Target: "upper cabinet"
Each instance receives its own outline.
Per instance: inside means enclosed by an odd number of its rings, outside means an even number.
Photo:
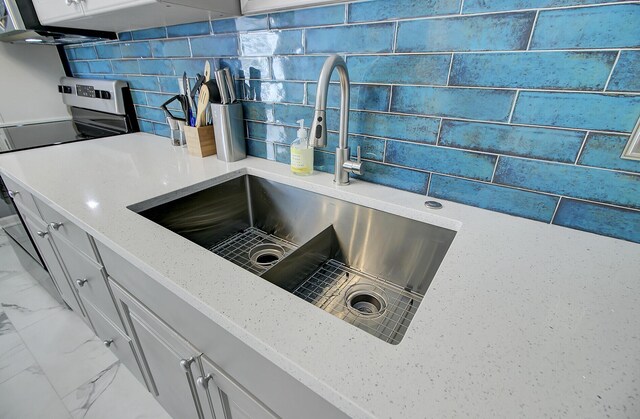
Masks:
[[[117,32],[130,30],[172,25],[240,15],[240,0],[173,0],[167,1],[161,0],[34,0],[34,5],[41,23],[46,25],[61,26],[83,29],[90,29]]]
[[[315,6],[345,2],[345,0],[241,0],[242,14],[249,14],[279,10],[300,7]]]

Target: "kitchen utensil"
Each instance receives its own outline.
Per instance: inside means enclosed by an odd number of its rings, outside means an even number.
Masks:
[[[211,103],[217,103],[217,104],[221,103],[221,99],[219,89],[216,81],[214,80],[210,80],[206,82],[205,82],[204,86],[208,87],[209,93],[209,99]]]
[[[210,81],[211,71],[211,65],[209,61],[207,61],[205,62],[205,66],[204,73],[205,83],[209,81]]]
[[[236,100],[235,87],[235,83],[232,75],[228,67],[223,69],[225,77],[225,80],[229,94],[229,103],[234,103]]]
[[[218,70],[214,72],[215,78],[217,83],[221,99],[221,104],[228,104],[230,99],[229,92],[227,87],[226,78],[224,70]]]
[[[195,125],[195,117],[193,113],[194,112],[195,104],[190,95],[191,91],[188,79],[186,72],[184,71],[182,81],[184,94],[186,95],[187,104],[185,113],[185,117],[187,121],[189,126]]]
[[[187,147],[189,154],[200,157],[204,157],[216,154],[216,143],[214,137],[214,131],[213,126],[209,125],[205,125],[207,126],[193,127],[186,126],[184,129]]]
[[[194,86],[191,90],[191,91],[190,95],[193,102],[195,103],[195,98],[197,94],[201,88],[205,80],[205,76],[201,75],[202,74],[197,74],[196,77],[196,82]]]
[[[200,90],[197,108],[196,122],[195,126],[200,127],[206,124],[206,115],[207,109],[209,105],[209,93],[208,89],[205,84]]]

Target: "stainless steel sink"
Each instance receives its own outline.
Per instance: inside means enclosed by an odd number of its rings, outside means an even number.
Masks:
[[[455,236],[456,232],[253,176],[243,175],[182,197],[180,192],[129,207],[134,211],[330,313],[392,344],[400,342]]]

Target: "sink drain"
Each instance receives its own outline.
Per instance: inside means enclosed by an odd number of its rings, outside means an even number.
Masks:
[[[384,296],[384,291],[378,287],[372,284],[354,284],[347,290],[346,297],[346,304],[348,309],[355,314],[362,316],[378,316],[384,313],[387,305]]]
[[[261,268],[269,268],[273,266],[285,256],[285,248],[275,244],[267,243],[254,246],[249,252],[249,261],[255,266]]]

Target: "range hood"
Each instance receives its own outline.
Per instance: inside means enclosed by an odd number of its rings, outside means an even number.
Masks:
[[[116,34],[111,32],[44,26],[40,24],[34,7],[31,0],[0,0],[0,41],[16,43],[27,43],[45,45],[64,45],[90,41],[95,41],[107,39],[116,39]]]

